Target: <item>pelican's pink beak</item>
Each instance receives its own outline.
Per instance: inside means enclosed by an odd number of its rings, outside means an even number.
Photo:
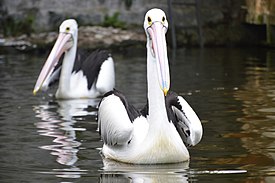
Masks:
[[[35,85],[33,92],[34,95],[38,92],[43,85],[44,81],[50,76],[59,60],[62,54],[66,51],[71,48],[73,44],[72,35],[68,33],[59,33],[59,35],[52,50],[45,63],[40,73]]]
[[[157,61],[157,68],[158,78],[160,86],[163,91],[165,96],[166,96],[169,90],[170,86],[170,78],[168,61],[167,52],[166,40],[165,35],[167,31],[167,27],[166,27],[160,22],[155,22],[149,27],[148,28],[148,32],[152,41],[152,48],[153,54]]]

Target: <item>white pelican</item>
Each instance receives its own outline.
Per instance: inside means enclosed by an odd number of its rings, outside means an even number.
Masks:
[[[85,59],[80,60],[77,50],[78,28],[77,22],[73,19],[68,19],[61,24],[59,30],[59,35],[53,48],[41,71],[33,91],[34,95],[41,89],[43,90],[47,90],[49,85],[59,77],[59,86],[56,93],[56,98],[68,99],[77,98],[95,98],[113,89],[115,82],[114,65],[112,57],[105,51],[94,51]],[[63,62],[58,62],[63,53],[64,53],[64,57]]]
[[[98,114],[98,123],[99,131],[104,143],[102,150],[103,157],[127,163],[142,164],[174,163],[189,161],[189,153],[186,146],[194,146],[202,139],[202,126],[199,119],[193,110],[185,100],[180,96],[173,92],[168,92],[170,87],[170,78],[165,35],[168,28],[168,23],[164,12],[159,9],[151,9],[145,14],[144,27],[147,37],[147,71],[148,93],[148,102],[144,109],[139,111],[129,104],[123,94],[116,90],[111,91],[105,94],[99,105]]]

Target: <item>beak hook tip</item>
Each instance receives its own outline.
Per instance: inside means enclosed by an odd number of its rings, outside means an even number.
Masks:
[[[35,96],[37,92],[37,90],[35,88],[33,91],[33,95]]]
[[[165,88],[163,91],[165,96],[167,96],[168,91],[169,90]]]

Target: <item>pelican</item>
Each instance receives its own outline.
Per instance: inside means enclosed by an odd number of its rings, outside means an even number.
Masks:
[[[51,84],[59,77],[59,85],[56,94],[55,93],[56,98],[66,99],[79,98],[95,98],[113,89],[115,82],[114,65],[112,57],[108,53],[107,51],[101,51],[97,50],[93,52],[85,59],[79,59],[81,58],[77,53],[78,26],[76,21],[73,19],[68,19],[61,24],[59,30],[59,35],[54,46],[45,63],[36,82],[33,92],[34,96],[40,89],[46,91]],[[61,64],[61,56],[64,54],[63,62]]]
[[[101,151],[104,158],[111,159],[126,163],[145,164],[175,163],[188,161],[190,157],[187,146],[194,146],[201,140],[203,131],[201,123],[197,115],[185,100],[174,92],[169,91],[170,85],[170,77],[165,36],[168,28],[168,23],[165,13],[159,9],[151,9],[146,13],[144,23],[144,28],[147,38],[147,80],[148,84],[147,99],[147,105],[140,111],[128,102],[125,96],[119,90],[113,90],[105,94],[99,104],[98,113],[98,126],[99,132],[104,143]]]

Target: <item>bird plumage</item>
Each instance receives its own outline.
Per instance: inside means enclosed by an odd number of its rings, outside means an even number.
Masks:
[[[102,99],[99,105],[98,114],[98,124],[100,134],[103,140],[102,154],[107,158],[127,163],[146,164],[169,163],[175,163],[189,160],[189,153],[186,146],[194,146],[201,140],[202,134],[202,127],[199,119],[193,110],[185,100],[180,96],[173,92],[169,91],[170,85],[170,79],[166,45],[165,36],[168,26],[167,20],[163,11],[159,9],[152,9],[145,14],[144,27],[147,37],[147,71],[148,93],[147,97],[148,101],[144,108],[140,111],[136,109],[130,104],[122,93],[116,90],[107,93]]]
[[[74,98],[95,98],[113,89],[115,82],[114,64],[111,55],[107,51],[95,50],[87,57],[80,53],[77,49],[78,27],[77,22],[72,19],[68,19],[61,24],[58,37],[54,46],[44,66],[41,71],[33,92],[35,93],[41,89],[45,92],[54,82],[59,81],[59,85],[56,93],[56,97],[65,99]]]

